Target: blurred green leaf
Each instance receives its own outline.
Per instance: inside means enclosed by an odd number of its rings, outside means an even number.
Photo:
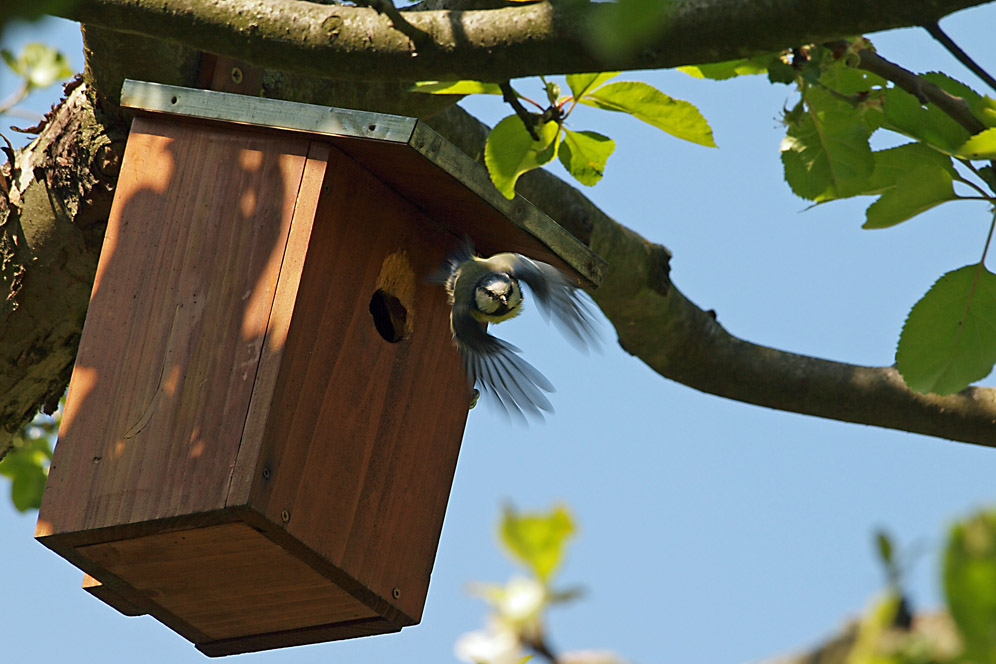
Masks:
[[[46,431],[39,429],[37,437],[26,437],[23,432],[15,438],[14,447],[0,462],[0,474],[11,480],[11,498],[15,508],[22,512],[40,507],[41,500],[47,477],[49,463],[52,455],[51,444]]]
[[[982,266],[972,264],[943,275],[913,307],[903,327],[896,354],[896,365],[907,385],[916,392],[944,395],[959,391],[989,373],[996,362],[996,276]]]
[[[26,45],[16,57],[8,50],[4,49],[0,54],[9,67],[20,76],[27,81],[29,88],[43,88],[73,75],[73,71],[70,67],[67,58],[60,52],[42,43],[34,42]]]
[[[907,661],[891,647],[887,637],[892,631],[901,602],[901,596],[895,592],[887,592],[885,596],[875,602],[861,620],[856,638],[847,659],[847,664],[902,664]]]
[[[663,26],[675,0],[617,0],[602,4],[597,14],[598,22],[592,21],[588,27],[588,35],[592,46],[604,56],[610,59],[624,56],[643,46],[655,37]]]
[[[705,78],[715,80],[724,80],[738,76],[762,74],[766,72],[770,62],[778,57],[776,53],[751,58],[739,59],[699,65],[677,67],[678,70],[696,78]]]
[[[571,90],[576,101],[587,93],[594,90],[607,81],[621,72],[600,72],[602,73],[582,74],[570,74],[566,76],[566,81]]]
[[[592,131],[572,131],[565,128],[563,141],[560,145],[558,155],[561,162],[569,173],[577,180],[584,185],[591,186],[595,184],[602,178],[607,160],[614,150],[615,144],[612,139]]]
[[[949,611],[961,634],[964,647],[964,661],[980,664],[996,664],[996,511],[981,512],[965,521],[954,525],[949,536],[944,559],[944,587]]]
[[[878,229],[893,226],[946,201],[956,199],[951,174],[942,168],[924,166],[908,172],[899,177],[894,186],[884,191],[879,199],[867,208],[864,229]]]
[[[878,530],[875,535],[877,552],[881,561],[886,567],[891,568],[894,566],[893,551],[893,545],[891,539],[886,531],[882,530]]]
[[[421,81],[414,83],[408,91],[435,94],[452,94],[457,95],[484,94],[503,95],[502,91],[497,84],[470,80],[460,80],[456,81]]]
[[[840,197],[863,186],[863,181],[871,175],[874,169],[874,159],[868,142],[870,131],[867,125],[853,114],[840,111],[828,111],[820,113],[805,113],[789,128],[781,146],[781,155],[786,180],[795,194],[809,200],[822,201]]]
[[[646,83],[640,82],[616,82],[606,84],[582,98],[580,103],[612,111],[627,113],[664,131],[684,140],[711,147],[716,147],[711,130],[707,122],[695,106],[688,102],[672,98]]]
[[[553,121],[534,127],[541,140],[534,141],[520,118],[516,114],[502,119],[492,130],[487,139],[485,149],[485,161],[493,183],[506,198],[511,199],[515,196],[515,183],[522,174],[551,161],[556,155],[558,142],[560,138],[559,125]]]
[[[0,33],[2,33],[4,24],[11,19],[20,19],[35,20],[46,14],[56,14],[77,4],[79,0],[32,0],[28,1],[6,0],[0,4]]]
[[[574,533],[574,526],[571,516],[565,507],[559,506],[548,513],[519,513],[509,507],[505,508],[499,531],[501,541],[513,558],[527,566],[545,583],[563,560],[567,541]]]

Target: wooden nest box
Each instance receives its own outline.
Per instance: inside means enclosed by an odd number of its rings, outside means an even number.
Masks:
[[[37,528],[38,539],[87,573],[84,588],[128,615],[150,614],[213,656],[397,631],[420,621],[471,396],[451,339],[445,292],[425,279],[466,234],[483,253],[511,249],[557,265],[589,283],[598,283],[604,262],[523,198],[507,201],[494,190],[482,168],[415,119],[128,81],[121,102],[135,111]]]

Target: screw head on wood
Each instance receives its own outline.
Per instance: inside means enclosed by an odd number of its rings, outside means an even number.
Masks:
[[[392,595],[395,600],[400,599],[401,593],[401,592],[400,588],[396,587],[394,589],[393,587]]]
[[[242,83],[243,79],[243,74],[242,70],[238,67],[233,67],[231,71],[231,80],[237,85]]]
[[[270,468],[265,466],[262,470],[262,476],[264,480],[268,480],[272,477],[272,472]]]
[[[281,511],[281,518],[284,523],[285,523],[289,522],[290,518],[290,512],[286,509],[285,509]]]

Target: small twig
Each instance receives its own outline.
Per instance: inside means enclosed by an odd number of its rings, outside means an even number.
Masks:
[[[524,644],[541,657],[545,659],[551,664],[557,664],[557,657],[547,643],[542,634],[533,639],[525,640]]]
[[[367,6],[388,17],[394,28],[409,37],[416,47],[420,47],[425,45],[432,41],[430,35],[426,32],[416,27],[407,20],[395,6],[392,0],[354,0],[355,4],[361,6]]]
[[[859,66],[892,82],[900,88],[913,95],[923,104],[932,103],[974,135],[986,129],[985,125],[974,115],[966,101],[945,91],[941,88],[910,71],[882,57],[868,49],[859,49],[858,53],[860,60]]]
[[[26,81],[9,97],[0,103],[0,114],[4,114],[9,112],[21,101],[26,98],[30,90],[30,87],[27,81]]]
[[[991,198],[987,192],[982,187],[959,174],[959,175],[956,179],[960,182],[970,187],[979,193],[981,196],[986,197],[987,200]],[[959,162],[968,167],[981,177],[981,176],[978,172],[971,168],[970,161],[959,159]]]
[[[517,95],[510,85],[510,81],[507,80],[498,84],[503,94],[503,98],[513,109],[525,126],[530,136],[533,140],[538,142],[540,139],[535,129],[535,118],[522,105],[519,101]]]
[[[960,62],[994,90],[996,90],[996,80],[983,68],[977,63],[962,49],[941,29],[937,23],[923,25],[922,27],[927,30],[932,37],[940,43]]]

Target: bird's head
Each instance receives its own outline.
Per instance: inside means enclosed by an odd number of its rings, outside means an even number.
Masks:
[[[512,312],[516,313],[522,302],[522,293],[518,281],[507,273],[499,272],[492,272],[481,278],[475,286],[474,295],[474,305],[478,312],[486,316],[502,320],[509,317]]]

